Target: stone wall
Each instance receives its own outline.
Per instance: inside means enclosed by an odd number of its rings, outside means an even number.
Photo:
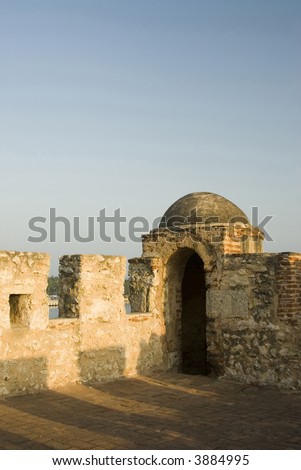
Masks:
[[[142,258],[134,258],[129,260],[130,293],[129,298],[130,298],[131,308],[133,312],[145,312],[143,313],[151,312],[157,315],[160,315],[162,310],[162,304],[163,282],[162,259],[154,257],[147,258],[146,256]]]
[[[151,253],[156,256],[161,255],[163,291],[161,309],[164,322],[164,367],[175,368],[180,371],[186,369],[184,356],[185,342],[189,343],[185,332],[189,327],[182,321],[186,308],[183,302],[183,277],[188,261],[196,252],[204,262],[203,266],[206,285],[206,326],[207,352],[202,351],[202,345],[199,341],[200,354],[206,356],[208,370],[214,373],[248,383],[268,384],[286,389],[301,389],[301,383],[301,255],[293,253],[269,254],[256,253],[240,254],[230,253],[222,255],[202,238],[197,241],[182,231],[169,236],[167,244],[157,233],[153,239],[146,237],[144,244],[144,259],[135,260],[136,266],[143,266],[144,261],[149,263]],[[150,277],[135,270],[135,295],[143,304],[147,296],[145,287]],[[189,281],[189,301],[191,305],[194,293],[192,277]],[[203,315],[204,306],[200,309],[194,308],[196,316]],[[190,338],[192,344],[195,340],[195,332],[191,331]],[[201,283],[197,288],[201,296],[202,287]],[[189,328],[197,328],[191,320]],[[201,359],[195,357],[191,364]],[[198,334],[203,335],[202,327]]]
[[[126,260],[121,257],[93,255],[62,256],[60,270],[61,283],[60,318],[48,320],[48,300],[46,294],[49,260],[48,255],[32,253],[1,252],[0,277],[1,306],[0,315],[0,395],[34,392],[46,387],[55,388],[74,382],[109,380],[120,377],[149,371],[163,363],[163,338],[162,322],[158,313],[135,313],[127,315],[124,308],[123,288]],[[29,308],[21,302],[19,307],[21,322],[16,321],[16,306],[15,295],[25,295],[30,297]],[[29,312],[24,320],[24,310]]]
[[[222,254],[204,238],[193,239],[184,231],[171,237],[168,244],[160,239],[155,242],[146,239],[143,256],[130,261],[130,288],[133,314],[125,314],[123,291],[126,259],[118,256],[82,255],[63,256],[60,261],[60,315],[58,319],[48,320],[48,300],[46,294],[49,260],[48,255],[39,253],[0,252],[0,395],[33,392],[46,387],[55,388],[69,383],[106,380],[148,372],[155,369],[181,368],[183,364],[183,349],[188,358],[192,351],[189,343],[196,343],[199,337],[192,329],[200,328],[201,334],[205,333],[208,345],[199,342],[201,359],[194,356],[196,367],[206,359],[208,371],[247,383],[269,384],[283,388],[301,389],[301,254],[288,253],[276,254]],[[190,322],[191,315],[199,314],[200,308],[203,315],[201,322]],[[192,299],[199,284],[203,284],[199,290],[202,300]],[[189,266],[189,260],[197,254],[202,259]],[[203,270],[201,275],[193,275],[196,269]]]
[[[0,258],[0,330],[10,328],[23,326],[32,328],[43,329],[48,322],[48,300],[46,295],[46,291],[50,260],[48,255],[43,253],[27,253],[11,251],[0,251]]]
[[[82,321],[89,320],[97,320],[103,322],[119,323],[124,312],[124,302],[123,291],[124,285],[126,260],[124,257],[95,255],[67,255],[60,258],[59,275],[60,282],[59,303],[59,316],[81,318]]]
[[[208,352],[208,360],[212,368],[223,375],[243,382],[275,385],[284,388],[301,388],[301,340],[300,317],[301,306],[300,299],[300,270],[300,255],[283,253],[285,254],[268,254],[226,255],[224,259],[223,274],[219,283],[212,275],[207,294],[207,306],[208,326],[207,330]],[[292,307],[284,316],[283,312],[287,307]]]

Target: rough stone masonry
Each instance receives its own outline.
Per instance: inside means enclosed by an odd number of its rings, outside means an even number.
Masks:
[[[67,255],[60,258],[60,282],[59,319],[49,319],[46,290],[49,270],[49,255],[42,253],[0,252],[0,395],[9,395],[34,392],[44,388],[56,388],[72,382],[102,381],[158,370],[176,369],[180,372],[195,374],[214,374],[247,383],[267,384],[284,389],[301,389],[301,253],[262,253],[263,233],[249,223],[245,214],[235,205],[223,197],[210,193],[192,193],[175,202],[164,215],[160,227],[143,237],[143,255],[129,261],[131,314],[125,312],[123,289],[127,259],[117,256],[89,255]]]

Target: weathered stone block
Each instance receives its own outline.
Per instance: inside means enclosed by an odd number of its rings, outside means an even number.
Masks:
[[[218,290],[210,289],[207,293],[207,315],[210,317],[233,318],[245,318],[249,315],[248,304],[248,295],[245,290],[240,288],[241,289],[223,290]]]
[[[160,258],[135,258],[130,260],[129,261],[130,293],[129,298],[132,312],[139,312],[143,313],[152,312],[159,312],[159,296],[162,289],[161,283],[162,271],[162,263]]]
[[[60,262],[60,301],[59,305],[60,317],[77,317],[83,319],[96,319],[106,322],[118,322],[125,312],[123,291],[124,291],[125,266],[126,262],[125,257],[96,255],[70,255],[61,257]]]
[[[34,329],[45,329],[48,323],[48,300],[46,292],[50,262],[49,255],[42,253],[36,253],[7,251],[0,254],[0,328],[6,329],[16,327],[26,327]]]

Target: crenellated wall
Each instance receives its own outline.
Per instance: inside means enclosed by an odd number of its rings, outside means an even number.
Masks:
[[[49,255],[40,253],[0,252],[0,395],[34,392],[43,388],[56,388],[68,383],[106,380],[143,373],[156,369],[182,368],[182,351],[189,341],[189,333],[195,342],[195,323],[187,321],[197,303],[188,304],[188,316],[183,324],[183,277],[191,255],[201,257],[202,263],[192,265],[185,281],[189,288],[189,295],[193,295],[194,269],[200,265],[204,271],[203,294],[206,300],[206,315],[201,326],[205,325],[207,346],[206,359],[209,371],[247,383],[268,384],[282,388],[301,389],[301,254],[290,253],[270,254],[255,253],[239,254],[223,253],[203,238],[189,238],[185,232],[173,234],[168,243],[146,238],[143,257],[130,260],[130,285],[132,308],[137,313],[125,314],[123,291],[126,262],[124,257],[95,255],[68,255],[60,258],[60,317],[49,321],[46,291],[49,266]],[[183,342],[183,327],[188,335]]]
[[[55,388],[74,382],[109,380],[119,377],[145,372],[163,363],[162,321],[158,312],[126,315],[123,294],[126,259],[118,256],[85,255],[63,256],[60,261],[60,276],[61,284],[60,315],[58,319],[48,320],[48,300],[46,294],[49,260],[48,255],[33,253],[1,252],[0,277],[1,306],[0,315],[0,395],[33,392],[46,387]],[[17,321],[14,312],[14,295],[24,295],[30,297],[29,308],[26,307],[26,321]],[[24,303],[20,302],[19,309],[20,318],[24,318]]]

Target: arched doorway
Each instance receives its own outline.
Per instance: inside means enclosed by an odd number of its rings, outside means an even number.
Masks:
[[[181,337],[181,372],[189,374],[207,374],[207,355],[206,332],[206,292],[204,264],[200,257],[195,252],[189,258],[185,266],[182,281],[182,303],[181,328],[182,332]]]
[[[206,332],[206,292],[204,263],[194,249],[182,247],[177,249],[169,259],[166,266],[164,318],[165,320],[167,364],[169,368],[177,367],[180,372],[191,374],[207,374],[207,355]]]

